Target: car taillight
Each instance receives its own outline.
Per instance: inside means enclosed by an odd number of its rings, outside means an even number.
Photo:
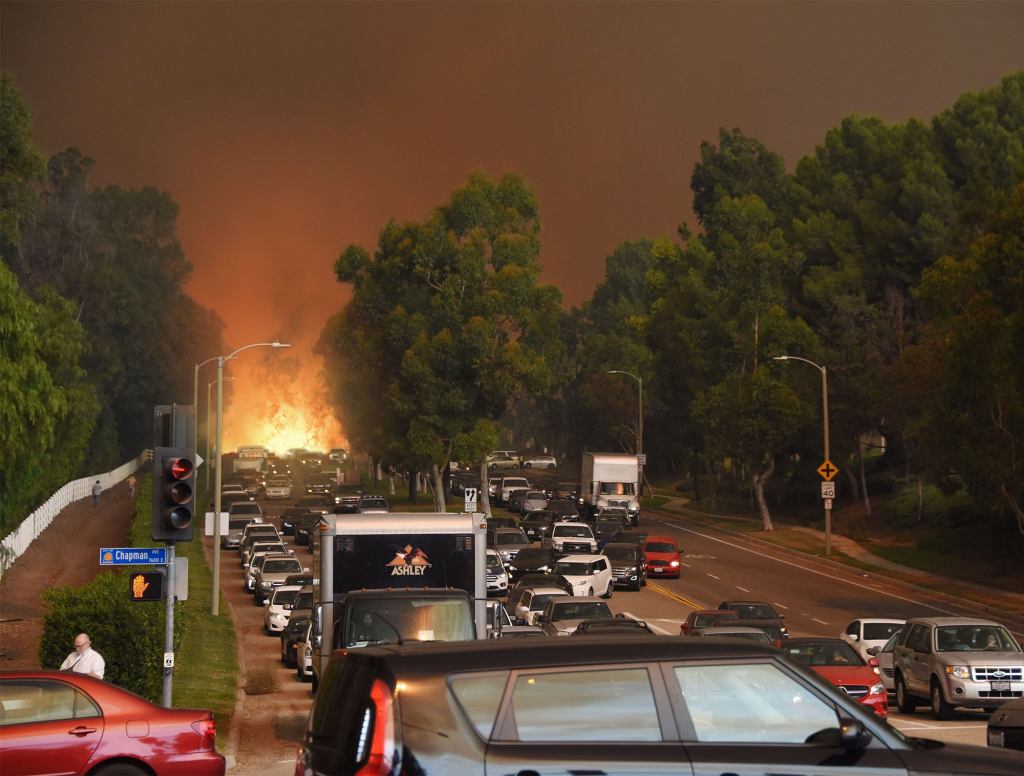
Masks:
[[[370,702],[365,708],[358,735],[356,751],[356,763],[365,763],[355,772],[359,776],[385,776],[391,772],[395,750],[393,699],[390,689],[381,679],[375,679],[370,692]]]
[[[200,737],[200,749],[213,751],[215,744],[216,728],[214,719],[204,719],[192,723],[191,727]]]

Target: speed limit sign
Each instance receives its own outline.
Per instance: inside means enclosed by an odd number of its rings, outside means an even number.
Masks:
[[[834,482],[821,482],[821,497],[824,499],[834,499],[836,492],[836,486]]]

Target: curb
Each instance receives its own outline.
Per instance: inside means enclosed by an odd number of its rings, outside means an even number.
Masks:
[[[839,570],[858,571],[857,567],[822,556],[815,555],[796,549],[778,545],[750,535],[716,524],[713,517],[694,516],[681,512],[666,511],[662,508],[647,510],[662,517],[686,518],[710,526],[717,530],[735,537],[743,539],[782,553],[826,564]],[[987,612],[995,612],[1014,620],[1023,620],[1024,616],[1017,612],[963,599],[953,598],[946,593],[888,575],[885,570],[865,563],[870,569],[870,573],[891,583],[904,585],[911,589],[932,595],[939,595],[962,607],[965,600]],[[926,575],[936,579],[947,579],[936,575]],[[960,580],[949,579],[955,583]]]
[[[236,656],[239,670],[235,693],[235,702],[232,712],[230,729],[225,747],[226,771],[237,767],[237,754],[240,742],[246,694],[244,688],[244,679],[246,675],[245,658],[238,632],[235,628],[236,646]],[[239,620],[235,607],[229,598],[224,594],[224,599],[233,621],[237,624]],[[204,551],[211,568],[213,564],[212,554],[212,541],[207,543],[204,538]],[[223,595],[223,590],[218,590],[218,596]]]

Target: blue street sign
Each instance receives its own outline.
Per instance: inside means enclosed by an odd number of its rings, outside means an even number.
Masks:
[[[137,565],[166,565],[166,548],[151,548],[118,547],[114,548],[100,548],[99,563],[102,566]]]

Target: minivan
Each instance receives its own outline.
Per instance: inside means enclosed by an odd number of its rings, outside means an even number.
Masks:
[[[596,636],[585,638],[492,639],[458,643],[408,644],[335,651],[326,664],[298,754],[295,773],[310,776],[344,773],[526,774],[531,773],[671,774],[768,773],[896,776],[983,773],[989,776],[1020,776],[1022,757],[1015,752],[907,738],[813,673],[769,648],[739,641],[634,635]]]

